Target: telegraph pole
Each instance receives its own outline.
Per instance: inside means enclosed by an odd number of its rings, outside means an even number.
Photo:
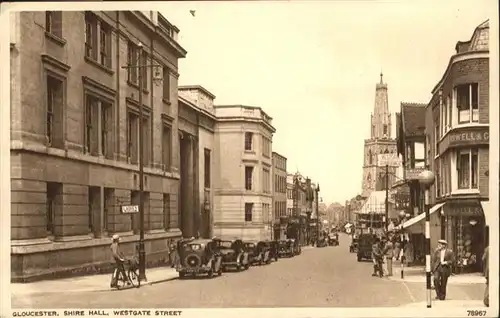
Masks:
[[[389,166],[390,165],[386,164],[385,169],[385,228],[386,232],[388,231],[389,221],[388,217],[389,215],[389,197],[388,199],[389,191]]]

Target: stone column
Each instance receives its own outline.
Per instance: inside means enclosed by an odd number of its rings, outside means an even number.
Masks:
[[[195,228],[195,215],[193,197],[194,191],[194,162],[193,140],[191,136],[186,140],[186,155],[185,159],[186,169],[184,169],[186,174],[185,179],[185,185],[182,189],[185,191],[185,195],[183,195],[183,210],[187,233],[186,233],[188,237],[194,236],[196,235]]]
[[[194,227],[194,231],[193,229],[195,235],[199,233],[200,237],[204,234],[204,230],[201,227],[201,212],[202,207],[200,203],[200,193],[199,182],[200,176],[199,169],[199,155],[198,138],[193,136],[191,139],[191,147],[193,154],[192,166],[193,178],[192,188],[193,190],[192,194],[193,196],[192,202],[193,206],[192,210],[194,214],[193,219]]]

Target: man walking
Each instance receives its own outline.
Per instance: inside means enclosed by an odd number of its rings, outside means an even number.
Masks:
[[[446,291],[447,283],[448,279],[451,274],[451,267],[453,263],[454,257],[453,252],[447,248],[447,240],[438,240],[438,246],[434,253],[432,257],[432,265],[431,269],[433,273],[434,277],[434,283],[436,294],[436,299],[441,300],[445,300],[446,296]]]
[[[392,265],[394,254],[394,249],[392,241],[391,242],[392,236],[388,238],[384,239],[385,243],[384,248],[384,253],[386,263],[387,271],[387,276],[392,276],[393,274],[393,269]]]
[[[483,302],[486,307],[489,307],[489,248],[488,245],[485,249],[482,259],[483,263],[484,271],[484,275],[486,279],[486,287],[485,289]]]
[[[380,240],[379,238],[375,236],[373,245],[372,246],[372,256],[374,272],[371,276],[376,276],[383,277],[383,267],[382,269],[383,256],[380,244]]]

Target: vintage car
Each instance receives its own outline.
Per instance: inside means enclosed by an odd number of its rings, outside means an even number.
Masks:
[[[372,248],[374,241],[374,235],[372,234],[360,234],[358,238],[357,254],[357,258],[358,262],[362,261],[364,259],[371,259],[372,257]]]
[[[325,236],[320,236],[316,242],[316,247],[324,247],[328,246],[327,237]]]
[[[196,239],[181,243],[178,247],[178,250],[180,261],[177,265],[176,269],[179,274],[179,277],[182,278],[188,275],[194,276],[201,275],[206,275],[211,278],[214,274],[221,275],[222,273],[222,256],[218,253],[216,245],[212,240],[202,239]]]
[[[270,253],[270,247],[268,243],[264,241],[258,241],[260,242],[252,241],[244,242],[246,251],[248,252],[249,257],[249,261],[251,265],[259,265],[268,264],[271,262]]]
[[[277,240],[274,240],[270,241],[265,241],[267,245],[268,243],[270,253],[269,256],[271,260],[278,261],[279,255],[279,243]]]
[[[339,244],[339,238],[338,233],[329,233],[328,238],[328,245],[331,246],[338,246]]]
[[[294,255],[294,251],[293,246],[291,246],[288,240],[280,240],[278,243],[278,253],[279,257],[293,257]]]
[[[298,240],[292,238],[287,240],[289,245],[290,245],[291,249],[293,253],[292,257],[293,256],[300,255],[301,253],[301,247]]]
[[[250,268],[249,255],[247,251],[246,253],[244,242],[239,239],[228,240],[216,239],[213,241],[216,242],[217,248],[222,256],[222,267],[223,271],[227,271],[228,269],[233,268],[239,271]]]

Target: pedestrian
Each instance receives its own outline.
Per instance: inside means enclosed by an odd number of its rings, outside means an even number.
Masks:
[[[385,260],[386,264],[387,276],[392,276],[393,274],[393,265],[394,249],[392,241],[391,242],[392,237],[390,237],[385,241],[384,252]]]
[[[176,246],[177,244],[172,240],[169,245],[169,260],[171,268],[175,268],[178,256],[177,246]]]
[[[483,302],[486,307],[489,307],[489,247],[487,246],[482,257],[483,264],[484,270],[484,274],[486,281],[486,285],[485,289]]]
[[[376,276],[383,277],[382,261],[383,255],[382,255],[380,239],[376,236],[374,234],[374,242],[372,246],[372,255],[373,267],[374,271],[372,275],[372,276]]]
[[[396,236],[394,240],[394,255],[396,260],[399,260],[401,251],[401,243],[400,238]]]
[[[446,291],[447,283],[448,279],[451,274],[451,266],[453,265],[454,255],[451,249],[447,248],[447,240],[438,240],[438,246],[434,253],[432,257],[432,270],[434,278],[434,285],[436,293],[436,299],[441,300],[445,300],[446,296]]]

